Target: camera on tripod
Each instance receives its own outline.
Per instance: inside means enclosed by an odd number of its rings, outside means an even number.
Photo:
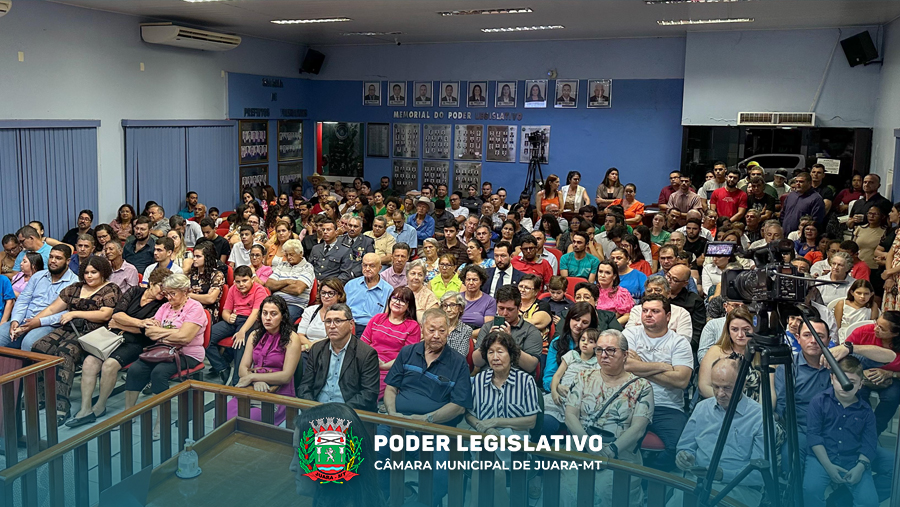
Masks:
[[[723,273],[722,280],[725,290],[725,299],[750,303],[757,302],[804,303],[808,285],[796,267],[785,260],[795,250],[791,240],[784,239],[748,252],[746,256],[753,259],[757,268],[749,270],[730,270]],[[712,242],[707,245],[707,256],[732,256],[736,248],[735,243]],[[731,245],[732,249],[726,252],[725,245]]]
[[[533,150],[539,150],[542,144],[546,142],[547,136],[545,132],[539,130],[533,132],[527,136],[527,141],[531,146]]]

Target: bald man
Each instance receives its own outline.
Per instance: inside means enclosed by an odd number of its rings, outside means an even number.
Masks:
[[[389,298],[393,290],[392,286],[380,276],[381,260],[378,254],[368,253],[363,256],[361,266],[362,276],[349,280],[344,287],[346,294],[346,302],[352,310],[355,323],[355,335],[360,336],[371,318],[376,314],[383,313],[388,304]]]
[[[671,304],[685,309],[692,315],[692,324],[691,345],[695,358],[698,349],[703,328],[707,320],[706,307],[701,297],[697,293],[689,291],[688,286],[691,277],[690,268],[682,264],[677,264],[670,269],[666,276],[670,286],[672,295],[670,301]]]

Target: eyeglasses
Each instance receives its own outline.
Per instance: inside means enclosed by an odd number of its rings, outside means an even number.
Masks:
[[[396,302],[403,304],[407,304],[406,300],[401,297],[397,296],[395,296],[390,298],[391,301]]]
[[[601,348],[599,347],[594,349],[597,355],[601,355],[613,356],[617,353],[619,349],[614,347],[605,348]]]
[[[324,321],[325,326],[330,327],[335,327],[342,324],[350,321],[350,319],[328,319]]]
[[[334,297],[338,294],[337,293],[333,291],[320,291],[319,293],[322,298],[330,298]]]
[[[451,268],[454,266],[451,264],[445,263],[441,263],[440,262],[439,267],[444,268]]]
[[[445,303],[440,305],[441,309],[446,310],[444,311],[450,310],[461,306],[456,303]]]

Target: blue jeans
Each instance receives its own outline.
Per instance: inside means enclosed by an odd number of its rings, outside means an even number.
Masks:
[[[294,305],[288,305],[290,320],[292,324],[298,320],[302,315],[304,308],[300,306]]]
[[[228,337],[232,336],[239,331],[248,318],[243,316],[238,316],[234,324],[223,321],[219,321],[213,325],[210,335],[210,343],[206,351],[206,356],[214,372],[220,372],[227,369],[228,365],[227,357],[233,355],[226,351],[225,358],[219,351],[219,342]],[[239,366],[239,358],[234,365],[236,370]]]
[[[435,464],[439,462],[445,462],[449,461],[449,452],[443,451],[432,452],[433,481],[434,479],[433,495],[430,504],[425,504],[431,506],[440,505],[443,498],[448,492],[449,474],[447,470],[437,470]],[[390,475],[393,471],[385,470],[377,471],[379,483],[385,498],[390,498]],[[391,434],[391,428],[385,425],[378,425],[377,430],[377,434],[390,438]],[[377,459],[382,461],[390,457],[391,452],[389,448],[386,446],[378,451]],[[418,451],[407,451],[405,454],[405,461],[411,461],[418,460]],[[417,435],[417,432],[408,432],[407,435]],[[424,503],[423,499],[419,499],[419,502]]]
[[[23,336],[18,337],[14,342],[10,337],[10,321],[0,325],[0,347],[5,347],[24,350],[22,351],[31,351],[33,344],[39,340],[52,332],[55,328],[51,326],[45,326],[34,329]]]
[[[825,507],[824,492],[831,482],[830,477],[814,454],[808,454],[806,461],[806,469],[803,484],[804,507]],[[869,471],[865,471],[860,481],[854,485],[847,485],[852,494],[854,507],[875,507],[879,505],[878,497],[872,476]]]
[[[890,386],[884,389],[873,391],[864,387],[859,390],[858,397],[868,402],[872,392],[875,392],[879,399],[878,403],[874,410],[876,421],[876,430],[878,435],[884,432],[888,425],[900,406],[900,382],[894,381]],[[872,361],[867,358],[861,358],[862,365],[864,369],[878,368],[885,364]]]

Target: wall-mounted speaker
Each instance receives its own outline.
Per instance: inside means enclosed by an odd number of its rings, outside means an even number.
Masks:
[[[868,31],[864,31],[858,34],[841,41],[841,45],[851,67],[854,67],[861,64],[867,64],[878,58],[878,53],[876,48]]]
[[[312,49],[308,49],[302,62],[299,70],[301,74],[303,73],[318,74],[320,71],[325,58],[325,54]]]

